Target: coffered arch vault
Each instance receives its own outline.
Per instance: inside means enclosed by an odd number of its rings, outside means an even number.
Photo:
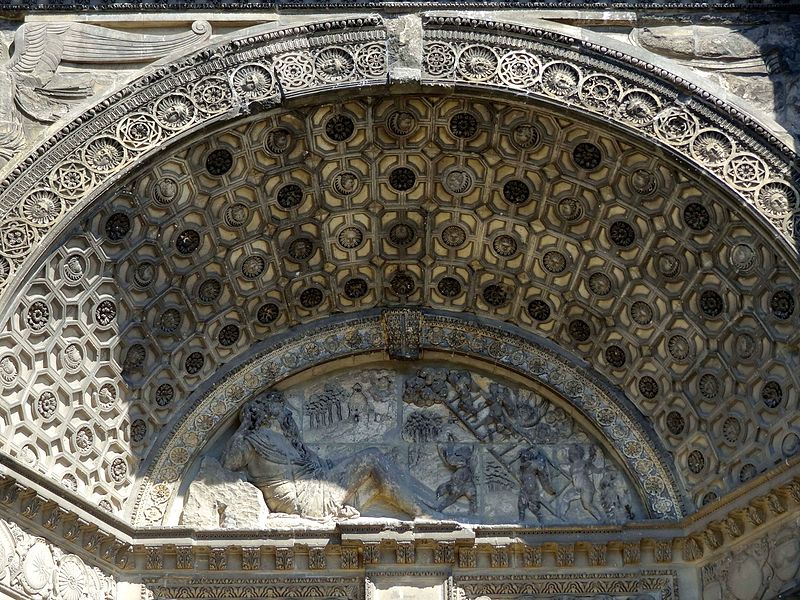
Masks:
[[[244,360],[251,346],[300,323],[321,322],[331,314],[410,305],[477,314],[490,321],[505,321],[566,349],[575,363],[623,391],[656,433],[653,444],[674,454],[676,481],[695,506],[708,503],[798,449],[798,423],[778,417],[796,407],[796,262],[790,249],[797,198],[788,150],[730,110],[651,67],[550,32],[439,17],[426,21],[419,86],[402,94],[392,88],[392,40],[380,19],[369,17],[260,34],[213,48],[149,74],[74,121],[10,174],[0,196],[7,219],[3,229],[4,346],[20,349],[1,357],[6,452],[61,481],[66,488],[119,515],[131,513],[126,501],[143,465],[154,461],[156,431],[172,432],[214,372]]]

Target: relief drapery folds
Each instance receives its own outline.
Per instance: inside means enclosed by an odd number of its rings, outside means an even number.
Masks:
[[[244,471],[249,481],[261,490],[271,513],[313,518],[402,517],[424,515],[459,519],[470,522],[521,522],[536,525],[563,523],[619,522],[644,517],[633,487],[607,454],[566,412],[535,391],[497,381],[467,370],[428,365],[404,370],[378,368],[343,373],[297,386],[283,393],[266,392],[242,404],[238,428],[229,439],[220,460],[227,469]],[[196,512],[203,499],[190,491],[188,507]]]
[[[30,123],[32,133],[37,124],[49,124],[61,118],[79,103],[100,91],[91,72],[67,72],[59,67],[64,62],[83,65],[91,70],[92,66],[129,64],[144,64],[165,56],[174,51],[210,39],[211,27],[206,21],[195,21],[188,32],[162,35],[129,33],[84,23],[32,22],[21,25],[16,32],[13,44],[13,53],[8,57],[5,47],[0,42],[0,161],[10,159],[25,146],[24,122]]]

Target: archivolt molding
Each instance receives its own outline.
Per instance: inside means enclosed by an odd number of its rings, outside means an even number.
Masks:
[[[7,216],[0,239],[0,288],[5,288],[15,272],[34,251],[34,246],[75,207],[83,206],[133,166],[171,141],[222,117],[242,113],[251,103],[272,104],[304,93],[321,92],[340,87],[358,87],[386,82],[387,65],[386,32],[377,16],[311,24],[275,31],[206,49],[178,63],[160,67],[106,99],[71,122],[17,166],[0,186],[0,212]]]
[[[42,240],[76,209],[87,204],[132,167],[176,139],[211,122],[241,113],[252,103],[274,104],[294,97],[328,90],[384,84],[391,80],[387,31],[381,17],[367,16],[265,32],[205,49],[183,60],[157,68],[75,118],[15,167],[0,185],[0,212],[5,216],[0,244],[0,289],[6,289],[26,260],[48,242]],[[791,244],[799,198],[790,165],[794,155],[751,119],[686,82],[650,64],[600,46],[549,31],[508,24],[433,15],[426,20],[423,83],[500,90],[527,97],[535,96],[615,122],[677,152],[682,158],[725,183],[745,204],[752,206]]]
[[[659,452],[660,442],[631,413],[621,400],[599,383],[588,379],[584,372],[544,346],[497,329],[461,321],[456,318],[425,315],[418,323],[416,332],[385,317],[368,317],[295,336],[275,347],[267,349],[228,377],[208,394],[197,399],[168,437],[147,473],[130,521],[139,526],[159,526],[169,511],[181,481],[185,479],[187,470],[222,424],[226,424],[248,398],[293,374],[320,364],[350,355],[390,351],[397,347],[415,347],[415,343],[398,340],[397,336],[418,340],[419,348],[463,354],[501,365],[539,382],[554,390],[587,417],[613,447],[634,478],[642,482],[640,493],[652,517],[673,520],[683,517],[685,509],[665,453]]]

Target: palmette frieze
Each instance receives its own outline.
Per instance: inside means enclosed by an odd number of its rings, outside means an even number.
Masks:
[[[616,600],[643,600],[647,598],[654,600],[679,600],[677,572],[667,570],[642,570],[637,572],[612,574],[578,573],[571,576],[553,575],[543,575],[534,577],[514,576],[468,576],[457,575],[453,577],[453,584],[456,597],[465,600],[474,600],[481,597],[497,598],[510,600],[520,597],[548,597],[552,594],[564,594],[569,598],[573,597],[578,598],[588,595],[603,594]]]
[[[177,579],[173,581],[168,578],[147,585],[156,600],[167,600],[209,598],[234,598],[253,597],[312,598],[321,597],[344,600],[360,600],[364,598],[364,586],[362,578],[352,577],[329,577],[275,578],[253,580],[203,576],[189,579]]]

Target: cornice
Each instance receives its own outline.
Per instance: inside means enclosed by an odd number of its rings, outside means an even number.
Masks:
[[[765,4],[740,0],[732,0],[725,2],[645,2],[634,0],[619,2],[570,2],[566,0],[528,1],[489,0],[481,1],[459,1],[413,0],[341,1],[308,0],[299,2],[295,1],[255,2],[242,3],[226,1],[186,2],[162,2],[145,0],[130,2],[98,2],[94,0],[78,0],[60,3],[43,2],[33,3],[0,0],[0,11],[46,12],[51,11],[64,12],[71,11],[107,13],[116,11],[135,10],[154,12],[169,10],[226,10],[244,11],[285,9],[289,10],[374,9],[379,8],[409,10],[429,8],[444,9],[454,8],[463,9],[511,9],[630,10],[707,12],[711,10],[720,11],[797,11],[797,2],[777,2]]]
[[[180,571],[173,561],[180,551],[192,555],[191,569],[200,568],[195,560],[202,558],[208,570],[254,570],[265,573],[294,571],[294,561],[274,563],[277,556],[316,556],[326,565],[320,572],[358,571],[376,566],[416,565],[416,555],[430,553],[434,562],[470,570],[480,555],[487,564],[535,570],[554,561],[556,567],[574,567],[576,553],[586,555],[590,565],[606,566],[609,552],[621,554],[625,566],[704,563],[730,545],[770,530],[774,524],[800,512],[800,461],[794,461],[771,480],[768,473],[741,492],[735,492],[697,514],[673,523],[640,522],[617,526],[525,527],[466,525],[453,522],[393,522],[386,526],[342,522],[322,529],[224,530],[197,531],[186,528],[133,528],[85,503],[63,499],[50,481],[32,472],[4,474],[0,480],[0,515],[112,574],[140,571],[156,574]],[[208,566],[208,557],[216,553],[237,559],[221,569]],[[270,560],[258,561],[258,568],[241,567],[242,557],[255,553]]]

